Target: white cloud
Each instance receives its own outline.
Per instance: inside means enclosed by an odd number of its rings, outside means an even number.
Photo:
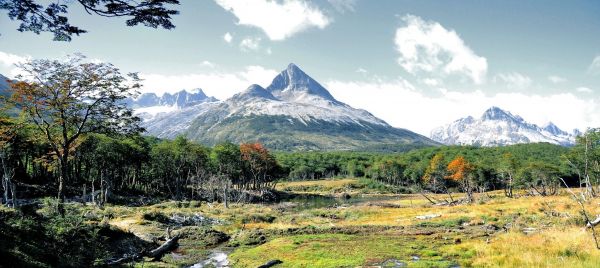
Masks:
[[[238,19],[238,24],[252,26],[262,29],[271,40],[283,40],[297,33],[313,27],[323,29],[330,23],[330,19],[317,7],[303,0],[284,0],[284,2],[267,0],[215,0],[217,4],[235,15]]]
[[[555,84],[567,82],[567,80],[566,78],[554,75],[550,75],[552,76],[548,76],[548,80],[553,83]]]
[[[251,37],[247,37],[249,38],[244,38],[240,43],[240,48],[244,51],[257,50],[260,48],[260,44],[261,38],[257,37],[253,38]]]
[[[365,69],[363,68],[359,68],[355,71],[358,73],[365,74],[369,72]]]
[[[532,79],[525,75],[515,72],[509,73],[502,73],[494,76],[493,80],[494,82],[502,85],[508,89],[526,89],[530,87],[532,83]]]
[[[247,66],[242,70],[231,72],[217,70],[213,70],[206,72],[175,75],[166,75],[141,73],[140,76],[143,80],[142,85],[142,92],[152,92],[161,95],[166,92],[173,93],[183,89],[190,89],[201,88],[208,96],[214,96],[222,100],[230,97],[236,93],[242,91],[252,84],[258,84],[262,86],[267,86],[277,74],[277,71],[258,66]]]
[[[211,68],[213,68],[217,66],[213,63],[209,61],[205,60],[203,62],[202,60],[201,66]]]
[[[0,63],[7,67],[13,67],[15,64],[22,63],[30,59],[32,57],[26,56],[21,56],[13,54],[0,51]]]
[[[449,30],[445,28],[437,22],[431,21],[426,21],[417,16],[411,15],[407,15],[401,18],[406,24],[406,26],[398,28],[395,35],[395,40],[396,50],[400,55],[398,62],[406,71],[414,75],[421,73],[425,73],[431,75],[444,77],[448,75],[457,74],[471,79],[474,83],[479,84],[484,82],[488,67],[486,58],[476,55],[464,42],[454,30]]]
[[[596,75],[596,74],[600,74],[600,55],[598,56],[596,56],[592,61],[592,62],[588,68],[588,73]]]
[[[421,81],[421,82],[429,86],[436,87],[441,85],[442,84],[440,80],[431,78],[426,78]]]
[[[488,108],[492,106],[497,106],[519,115],[528,121],[539,125],[552,121],[564,130],[571,130],[575,128],[583,129],[600,126],[600,103],[597,99],[585,98],[580,98],[571,93],[562,93],[545,96],[515,92],[487,95],[481,91],[463,92],[440,90],[439,96],[429,96],[414,88],[411,84],[404,80],[399,80],[388,82],[384,81],[364,82],[328,81],[325,85],[337,99],[357,108],[365,109],[396,127],[405,128],[419,133],[428,136],[433,128],[449,123],[457,119],[470,115],[478,117]]]
[[[577,89],[576,87],[576,91],[583,93],[593,93],[593,90],[587,87],[578,87]]]
[[[350,12],[354,12],[355,10],[356,0],[328,0],[329,4],[337,11],[341,13],[344,13],[348,11]]]
[[[228,43],[231,43],[233,38],[232,34],[228,32],[226,32],[223,37],[224,41]]]
[[[0,51],[0,73],[10,78],[14,78],[18,75],[23,75],[22,69],[17,68],[15,64],[23,63],[32,59],[30,56],[25,56],[8,53]]]

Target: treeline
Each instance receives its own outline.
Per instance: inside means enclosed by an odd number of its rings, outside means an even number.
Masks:
[[[190,199],[217,200],[221,201],[247,199],[273,187],[276,180],[281,177],[281,168],[268,150],[258,143],[241,144],[223,143],[210,148],[190,141],[183,137],[179,137],[174,140],[164,140],[136,135],[130,136],[109,136],[101,134],[89,134],[82,138],[72,150],[67,173],[69,180],[65,182],[65,195],[69,198],[86,198],[99,204],[127,196],[142,196],[168,198],[177,200]],[[4,146],[0,156],[3,166],[3,200],[12,200],[13,196],[19,198],[53,195],[58,187],[59,168],[47,144],[37,141],[26,126],[10,139],[10,146]],[[2,122],[7,123],[6,117]]]
[[[278,179],[304,180],[340,176],[367,177],[396,187],[400,190],[441,193],[466,192],[469,199],[474,191],[505,189],[507,195],[512,196],[512,189],[522,188],[533,194],[547,195],[555,193],[561,183],[586,187],[586,194],[595,195],[600,173],[600,131],[593,128],[578,138],[576,147],[568,148],[547,144],[534,144],[489,148],[447,146],[418,149],[399,154],[335,152],[271,153],[259,143],[240,144],[223,143],[210,148],[192,142],[182,137],[169,141],[141,136],[140,120],[125,103],[125,99],[133,96],[140,85],[136,74],[123,75],[112,64],[88,62],[81,54],[63,60],[33,60],[18,66],[26,73],[16,81],[7,81],[10,85],[9,98],[0,98],[0,109],[19,116],[0,115],[0,160],[2,176],[3,203],[8,203],[18,199],[49,195],[53,191],[60,201],[57,211],[62,212],[62,201],[76,196],[99,203],[115,200],[120,196],[150,196],[176,199],[235,200],[252,200],[256,195],[264,197],[265,190],[272,189]]]
[[[583,187],[588,186],[589,191],[594,191],[592,185],[599,185],[600,165],[600,135],[598,129],[592,129],[577,139],[577,145],[571,148],[545,143],[516,145],[501,147],[447,146],[418,149],[400,154],[333,152],[277,153],[276,158],[288,175],[287,180],[318,179],[328,177],[367,177],[380,182],[396,186],[399,190],[410,191],[426,191],[438,193],[456,191],[472,192],[505,189],[507,196],[512,196],[512,190],[516,188],[526,190],[533,194],[547,195],[554,194],[564,181],[571,186]]]

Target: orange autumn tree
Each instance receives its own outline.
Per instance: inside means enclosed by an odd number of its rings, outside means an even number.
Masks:
[[[244,184],[243,188],[247,189],[256,190],[262,189],[270,183],[274,181],[273,173],[277,166],[277,163],[275,159],[265,147],[259,143],[245,143],[240,145],[240,149],[241,157],[245,165],[245,170],[249,178]]]
[[[446,178],[450,180],[458,183],[462,189],[466,194],[467,202],[473,202],[473,187],[474,189],[473,175],[474,167],[462,156],[458,156],[449,163],[447,167],[449,174]]]

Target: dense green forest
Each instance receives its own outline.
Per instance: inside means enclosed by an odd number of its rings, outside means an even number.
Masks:
[[[109,135],[92,133],[81,137],[72,149],[66,185],[66,197],[80,199],[85,192],[87,200],[100,203],[120,200],[129,197],[153,197],[179,200],[188,199],[224,201],[224,198],[249,201],[271,189],[278,180],[310,180],[337,177],[364,177],[393,186],[400,192],[430,191],[434,192],[461,191],[460,183],[449,178],[448,166],[452,160],[462,156],[471,167],[467,176],[472,182],[473,190],[482,191],[515,188],[525,189],[534,194],[552,194],[560,184],[559,177],[565,179],[571,186],[583,184],[585,137],[581,138],[577,146],[570,148],[549,144],[528,144],[488,148],[465,146],[445,146],[417,149],[404,153],[334,152],[270,152],[260,144],[242,144],[222,143],[211,148],[191,142],[183,137],[172,140],[164,140],[138,135]],[[55,195],[58,187],[59,167],[52,154],[50,146],[35,136],[32,126],[21,125],[3,147],[2,156],[4,171],[4,200],[11,199],[11,192],[15,193],[18,199]],[[15,119],[4,117],[2,121],[3,126],[18,124]],[[598,150],[596,145],[590,156],[597,160]],[[437,185],[426,179],[437,175]],[[598,136],[597,132],[590,132],[584,137]]]

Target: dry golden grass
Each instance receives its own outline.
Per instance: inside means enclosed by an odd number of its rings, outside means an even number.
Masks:
[[[324,229],[332,227],[388,226],[395,227],[402,226],[416,230],[434,225],[449,229],[456,228],[455,222],[473,227],[493,225],[500,229],[489,237],[470,237],[467,232],[460,244],[445,244],[439,247],[440,256],[459,259],[461,266],[488,267],[600,267],[600,250],[596,249],[589,230],[582,228],[584,222],[577,203],[565,192],[556,196],[507,198],[499,191],[476,196],[477,202],[452,206],[435,206],[419,195],[398,195],[378,201],[368,201],[315,208],[283,208],[279,205],[245,204],[231,204],[228,210],[220,204],[198,204],[170,202],[146,207],[132,208],[115,206],[105,209],[113,215],[109,223],[137,234],[164,232],[164,226],[143,219],[144,213],[160,212],[166,215],[199,213],[205,216],[222,220],[223,224],[214,227],[233,236],[241,229],[283,230],[311,226]],[[296,187],[311,187],[333,193],[357,181],[353,179],[318,181],[281,183],[277,188]],[[248,248],[240,248],[235,255],[240,256],[257,256],[279,244],[290,245],[289,239],[282,239],[252,251]],[[600,199],[588,201],[587,206],[589,215],[600,214]],[[284,252],[286,247],[277,250],[281,255],[310,254],[297,247],[288,247],[295,252]],[[344,242],[344,248],[353,243],[365,243],[365,236],[358,235],[344,238],[357,240]],[[442,216],[427,220],[418,220],[416,215],[437,214]],[[534,228],[533,234],[524,234],[523,228]],[[422,243],[431,243],[436,236],[424,239]],[[337,251],[335,243],[331,243],[328,250]],[[323,237],[317,237],[314,243],[322,243]],[[274,219],[269,221],[260,220],[268,216]],[[440,199],[447,196],[435,196]]]

